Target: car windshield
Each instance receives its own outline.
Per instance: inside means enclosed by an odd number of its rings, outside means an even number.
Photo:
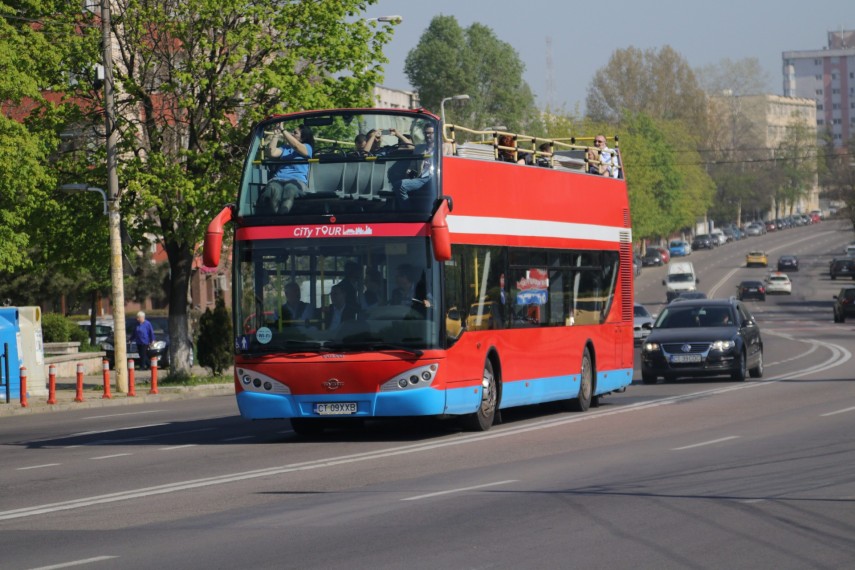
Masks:
[[[790,280],[785,276],[771,276],[769,279],[770,282],[787,282]]]
[[[634,316],[637,317],[649,317],[650,315],[646,308],[640,305],[635,305],[634,308]]]
[[[673,283],[693,282],[694,280],[692,274],[684,273],[673,274],[669,275],[668,280]]]
[[[670,305],[663,310],[654,326],[658,329],[689,328],[724,326],[730,326],[734,321],[730,308],[726,306],[711,307],[707,306],[695,306],[689,307],[678,305],[674,306]]]

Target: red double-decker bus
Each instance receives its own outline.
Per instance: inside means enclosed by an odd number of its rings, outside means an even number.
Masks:
[[[233,305],[235,329],[235,389],[240,412],[247,419],[289,418],[297,433],[314,433],[347,420],[410,416],[458,416],[469,429],[488,430],[501,408],[564,400],[568,408],[583,411],[607,393],[623,390],[633,379],[633,279],[630,218],[627,191],[617,149],[610,151],[610,169],[595,168],[582,145],[548,142],[517,136],[511,148],[500,144],[496,135],[442,125],[436,116],[422,110],[349,109],[307,112],[271,117],[255,127],[236,205],[228,205],[210,224],[205,245],[205,265],[218,266],[225,224],[233,225]],[[496,159],[500,154],[514,155],[512,163]]]

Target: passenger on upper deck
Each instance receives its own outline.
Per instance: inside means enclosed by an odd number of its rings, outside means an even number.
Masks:
[[[498,137],[498,146],[507,148],[498,148],[498,161],[513,162],[519,164],[527,164],[525,157],[507,147],[516,148],[516,143],[512,135],[503,134]]]
[[[294,199],[303,195],[308,187],[308,172],[309,166],[307,160],[312,157],[315,143],[311,129],[305,125],[301,125],[290,132],[278,127],[268,140],[268,153],[271,158],[277,158],[287,161],[300,161],[276,165],[272,178],[263,189],[257,203],[258,213],[269,214],[281,214],[288,213],[293,206]],[[280,140],[283,136],[286,142],[280,146]]]
[[[435,144],[435,132],[433,124],[428,123],[424,127],[423,133],[425,138],[425,142],[414,146],[414,154],[428,155],[418,166],[418,172],[414,169],[408,173],[409,177],[392,181],[393,185],[398,201],[405,203],[411,199],[413,194],[424,188],[431,181],[434,171],[433,156],[429,156],[433,153]]]
[[[619,178],[619,167],[617,157],[617,153],[606,145],[606,137],[600,134],[595,136],[594,143],[595,147],[588,150],[587,155],[587,159],[589,163],[588,172],[594,174],[604,175],[615,178]]]
[[[392,128],[385,132],[378,129],[372,129],[365,135],[361,134],[357,135],[355,142],[357,152],[361,152],[365,154],[376,154],[380,153],[387,148],[397,149],[406,148],[411,148],[414,146],[409,138],[402,134],[396,129]],[[384,147],[381,145],[383,133],[395,136],[398,139],[396,145]]]

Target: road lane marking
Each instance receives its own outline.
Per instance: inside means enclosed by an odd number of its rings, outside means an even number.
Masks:
[[[705,446],[711,445],[740,438],[742,436],[730,436],[722,438],[699,443],[676,448],[672,448],[672,451],[676,451],[690,449]]]
[[[401,499],[403,501],[412,501],[439,496],[463,492],[479,489],[508,484],[518,482],[518,480],[506,480],[497,482],[496,482],[448,490],[430,493]]]
[[[767,379],[682,395],[672,396],[647,402],[640,402],[609,410],[599,410],[578,415],[540,420],[521,426],[497,426],[489,432],[459,435],[448,439],[404,445],[386,449],[334,457],[243,472],[238,472],[192,480],[179,481],[157,486],[125,490],[118,492],[4,511],[0,511],[0,521],[28,517],[141,498],[261,478],[334,467],[342,465],[401,456],[502,438],[585,421],[593,421],[616,415],[654,409],[666,405],[741,390],[767,387],[800,374],[820,372],[842,364],[851,358],[851,352],[831,343],[823,345],[831,351],[833,355],[823,362],[800,371],[795,371]]]
[[[22,467],[15,469],[18,470],[28,470],[44,468],[62,465],[59,463],[51,463],[49,464],[45,464],[26,467]]]
[[[167,447],[160,448],[158,449],[164,451],[168,451],[198,446],[198,444],[184,444],[186,445],[182,445]]]
[[[90,458],[93,460],[97,460],[108,459],[119,457],[133,455],[130,453],[118,453],[120,454],[115,454],[102,456],[94,457]]]
[[[31,569],[32,570],[54,570],[79,566],[86,565],[103,561],[118,558],[118,556],[100,556],[91,558],[74,561],[71,561],[54,565],[40,567]]]
[[[254,439],[257,437],[254,435],[246,435],[248,436],[243,436],[228,438],[223,439],[222,441],[225,442],[231,442],[250,439]]]
[[[146,414],[157,413],[164,410],[148,410],[146,411],[132,412],[113,414],[104,415],[96,416],[90,416],[83,418],[88,420],[93,419],[100,419],[126,416]]]
[[[855,411],[855,407],[849,407],[851,408],[847,408],[831,412],[825,413],[820,415],[820,417],[825,417],[832,416],[837,414],[850,412]]]

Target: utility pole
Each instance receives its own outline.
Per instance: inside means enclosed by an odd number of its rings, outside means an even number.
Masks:
[[[120,218],[120,207],[117,165],[117,134],[115,112],[110,5],[111,0],[101,0],[101,18],[104,73],[104,105],[106,132],[107,190],[109,209],[109,232],[113,315],[114,329],[113,334],[117,393],[128,393],[127,345],[125,320],[125,303],[123,277],[123,263],[121,245]]]

